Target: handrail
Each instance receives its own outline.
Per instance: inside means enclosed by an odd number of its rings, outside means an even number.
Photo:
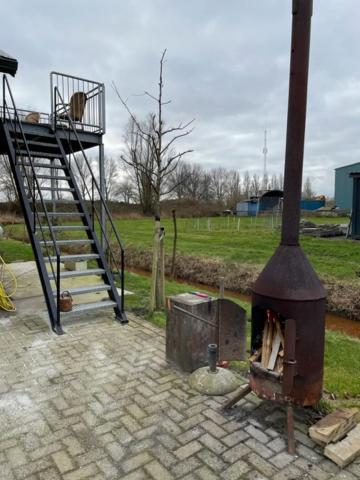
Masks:
[[[123,245],[113,221],[105,199],[103,195],[89,163],[78,134],[73,121],[70,116],[68,111],[66,111],[67,120],[74,134],[91,177],[91,186],[92,190],[91,194],[86,182],[84,182],[85,189],[92,203],[92,213],[93,231],[94,229],[94,214],[96,215],[101,231],[101,236],[105,239],[114,264],[116,268],[118,275],[121,280],[121,309],[124,310],[124,250]],[[94,185],[96,189],[96,193],[99,197],[100,202],[104,209],[107,219],[110,223],[112,231],[115,235],[116,240],[120,248],[121,258],[121,275],[120,273],[119,266],[111,247],[110,241],[107,236],[106,228],[104,229],[101,216],[95,206]],[[54,88],[54,99],[57,104],[57,96],[64,107],[65,105],[64,101],[56,85]],[[78,160],[72,149],[70,141],[71,153],[78,169],[79,170]],[[54,126],[55,132],[58,124],[56,114],[53,118]],[[59,123],[63,130],[65,130],[64,126],[60,121]]]
[[[85,125],[91,133],[104,134],[106,125],[105,114],[105,104],[104,100],[105,90],[105,84],[80,77],[73,76],[54,71],[50,73],[51,119],[56,115],[58,107],[54,94],[54,89],[56,86],[63,99],[63,104],[68,106],[72,97],[75,92],[81,91],[85,93],[87,98],[82,121],[77,123],[81,124],[84,129]]]
[[[60,301],[60,252],[56,243],[56,239],[53,232],[45,203],[42,195],[41,188],[35,170],[32,158],[23,128],[7,77],[3,74],[3,109],[4,121],[6,117],[6,110],[9,114],[9,120],[14,129],[16,146],[20,151],[17,135],[16,136],[17,130],[16,126],[19,125],[20,131],[30,165],[32,174],[33,188],[33,212],[34,216],[33,221],[33,232],[35,235],[36,229],[36,223],[35,216],[37,218],[41,233],[50,263],[50,266],[56,283],[57,293],[57,306],[56,327],[60,327],[60,311],[59,307]],[[36,206],[35,187],[35,183],[38,191],[40,200],[46,220],[48,224],[51,239],[55,253],[56,259],[56,276],[52,263],[51,256],[48,252],[48,249],[38,210]],[[11,118],[9,106],[7,105],[6,98],[6,91],[8,91],[14,112],[15,128]],[[27,173],[22,156],[20,156],[21,160],[21,165],[27,181],[29,192],[31,192],[31,182]],[[15,150],[15,164],[17,155]]]

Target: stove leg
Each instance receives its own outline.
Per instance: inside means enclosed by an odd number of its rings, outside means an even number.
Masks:
[[[222,409],[222,410],[226,410],[233,406],[235,404],[241,399],[247,395],[251,392],[251,388],[249,384],[245,384],[240,387],[235,391],[234,395],[223,404]]]
[[[288,448],[288,453],[292,455],[295,455],[295,445],[294,424],[293,406],[288,404],[287,408],[287,428]]]

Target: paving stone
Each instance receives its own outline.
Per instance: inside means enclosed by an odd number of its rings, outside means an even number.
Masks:
[[[204,430],[201,428],[197,427],[193,427],[187,431],[177,436],[177,440],[181,442],[183,444],[185,444],[192,440],[196,439],[202,435],[204,434]]]
[[[181,477],[188,474],[201,466],[201,462],[195,457],[190,457],[178,463],[171,468],[171,472],[176,478]]]
[[[116,442],[112,442],[106,446],[106,450],[111,457],[114,461],[114,462],[118,462],[122,459],[125,454],[125,451],[123,447],[117,443]]]
[[[239,478],[243,478],[244,473],[248,472],[250,469],[249,465],[241,460],[239,460],[236,462],[228,468],[223,472],[222,471],[221,477],[225,479],[226,480],[238,480]]]
[[[207,420],[200,424],[201,428],[206,431],[210,434],[219,439],[227,435],[227,431],[222,428],[214,422],[210,420]]]
[[[302,469],[303,470],[307,473],[311,474],[312,478],[316,479],[317,480],[326,480],[330,478],[332,478],[332,474],[321,469],[315,465],[311,464],[307,459],[302,458],[298,458],[294,463],[294,467],[295,466]]]
[[[278,437],[273,440],[267,443],[267,447],[274,451],[275,452],[279,453],[280,452],[287,448],[287,445],[284,439],[279,437]]]
[[[250,436],[254,438],[258,441],[262,443],[267,444],[270,440],[268,436],[258,428],[252,425],[249,425],[249,426],[245,428],[245,430],[248,434]]]
[[[17,467],[27,463],[27,461],[25,453],[20,447],[10,447],[6,452],[7,457],[10,463],[13,467]]]
[[[208,450],[203,449],[205,450],[203,450],[197,454],[197,457],[210,467],[213,471],[220,472],[226,468],[226,464],[220,457],[216,456],[211,452]]]
[[[221,439],[228,447],[231,447],[241,442],[249,437],[249,433],[242,431],[244,430],[238,430],[227,436]]]
[[[274,465],[273,465],[269,462],[265,460],[254,452],[251,452],[246,458],[249,463],[257,470],[267,477],[271,477],[276,475],[277,470]]]
[[[50,468],[48,469],[44,470],[46,471],[39,472],[38,476],[38,480],[61,480],[62,477],[55,468]]]
[[[268,480],[268,477],[267,477],[256,471],[252,470],[242,477],[246,480]]]
[[[332,480],[356,480],[356,476],[355,476],[349,472],[341,471],[343,472],[340,472],[334,476],[333,475]]]
[[[222,454],[222,458],[227,462],[229,463],[233,463],[235,462],[244,456],[251,452],[250,448],[242,443],[239,443]]]
[[[266,459],[272,456],[274,454],[271,450],[261,443],[256,439],[252,437],[249,437],[244,443],[251,449],[257,453],[261,456]]]
[[[146,451],[135,456],[130,458],[124,462],[122,464],[122,468],[126,473],[130,471],[140,467],[149,462],[153,459],[152,458]]]
[[[61,474],[65,473],[74,469],[74,465],[71,458],[66,451],[62,450],[57,452],[52,455],[52,457],[55,463]]]
[[[199,440],[203,445],[212,451],[216,454],[219,455],[224,452],[227,448],[225,445],[218,440],[214,438],[214,437],[207,433],[200,437]]]
[[[287,465],[295,460],[295,457],[286,452],[281,452],[274,456],[270,459],[270,462],[280,469],[284,468]]]
[[[174,454],[181,460],[183,460],[193,455],[203,448],[201,444],[197,441],[195,440],[185,445],[174,451]]]
[[[119,477],[119,473],[120,467],[114,465],[111,460],[107,458],[102,458],[104,459],[101,459],[96,462],[98,467],[103,473],[106,479],[116,479]]]
[[[162,466],[160,462],[156,460],[155,460],[145,465],[145,470],[150,474],[153,479],[158,480],[171,480],[175,477],[163,466]]]
[[[276,476],[276,480],[300,480],[304,479],[304,475],[302,471],[294,466],[290,465],[276,473],[275,478]],[[311,479],[311,477],[306,477]]]
[[[195,472],[198,478],[199,478],[202,480],[218,480],[218,475],[215,475],[208,467],[204,466],[195,471]]]
[[[93,478],[98,472],[98,470],[95,464],[91,464],[64,475],[63,478],[65,480],[81,480],[89,478]]]

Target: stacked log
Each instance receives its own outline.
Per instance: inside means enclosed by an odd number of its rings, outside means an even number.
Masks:
[[[262,345],[250,358],[250,362],[260,362],[262,368],[273,371],[281,375],[283,371],[284,343],[284,335],[281,327],[281,323],[277,315],[270,310],[267,310],[267,316],[264,324],[264,328],[262,338]]]

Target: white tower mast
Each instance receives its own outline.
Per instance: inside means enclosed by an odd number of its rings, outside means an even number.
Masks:
[[[267,173],[267,155],[268,151],[267,146],[267,131],[265,128],[264,135],[264,146],[263,150],[264,160],[264,164],[263,177],[264,179]]]

